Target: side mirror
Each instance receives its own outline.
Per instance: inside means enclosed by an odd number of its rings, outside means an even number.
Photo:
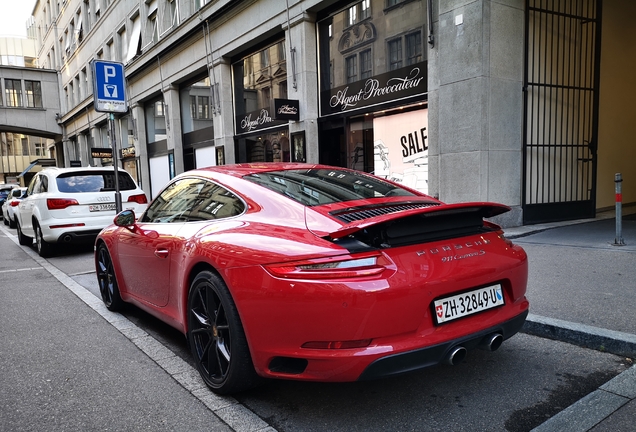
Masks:
[[[114,224],[120,227],[128,227],[134,225],[136,220],[134,210],[125,210],[116,215],[114,219]]]

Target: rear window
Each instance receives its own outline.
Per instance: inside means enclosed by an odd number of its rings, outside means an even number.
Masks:
[[[247,180],[284,195],[296,201],[308,206],[320,205],[346,201],[394,196],[416,196],[412,192],[378,178],[370,176],[360,172],[328,169],[309,169],[307,170],[287,170],[253,174],[243,177]]]
[[[114,172],[73,172],[60,174],[56,179],[57,187],[60,192],[67,193],[83,193],[96,192],[115,191],[115,179]],[[136,185],[128,173],[119,172],[119,188],[121,191],[128,190],[132,190],[136,189]]]

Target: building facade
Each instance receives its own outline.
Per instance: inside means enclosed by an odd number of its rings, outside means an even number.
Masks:
[[[60,165],[110,165],[114,159],[94,159],[92,149],[110,147],[113,138],[122,152],[114,156],[152,198],[176,174],[191,168],[238,162],[278,161],[324,163],[362,170],[396,180],[447,201],[498,201],[514,208],[499,222],[508,225],[587,216],[613,204],[613,173],[623,171],[624,203],[636,203],[636,170],[625,159],[636,160],[634,146],[621,140],[630,137],[627,125],[621,122],[635,110],[619,111],[635,87],[616,64],[618,57],[633,62],[635,44],[606,45],[601,33],[613,40],[634,40],[634,26],[619,27],[634,5],[627,0],[572,0],[556,3],[536,0],[365,0],[359,1],[303,0],[37,0],[30,32],[36,37],[39,67],[58,71],[63,138],[54,145]],[[128,112],[115,118],[115,132],[110,137],[107,114],[94,111],[92,60],[117,61],[125,65]],[[619,75],[622,95],[602,89]],[[585,70],[585,77],[577,78],[577,71]]]

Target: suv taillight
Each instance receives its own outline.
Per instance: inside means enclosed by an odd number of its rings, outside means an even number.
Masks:
[[[12,200],[9,205],[12,207],[17,207],[19,205],[20,201],[18,200]]]
[[[61,210],[74,205],[79,205],[78,201],[74,199],[58,198],[48,198],[47,201],[47,208],[50,210]]]
[[[145,194],[140,194],[136,195],[131,195],[128,199],[127,201],[130,202],[134,202],[140,204],[147,204],[147,198]]]

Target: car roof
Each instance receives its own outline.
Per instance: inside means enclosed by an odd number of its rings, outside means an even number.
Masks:
[[[85,166],[87,167],[74,167],[70,168],[62,167],[48,167],[44,168],[39,172],[41,173],[57,175],[65,173],[80,172],[88,172],[92,171],[96,172],[107,171],[113,171],[114,167],[111,166],[101,167]],[[123,173],[128,173],[122,168],[118,166],[118,172]]]
[[[295,163],[263,162],[259,163],[248,163],[224,165],[212,166],[203,168],[199,168],[192,171],[200,171],[214,173],[219,173],[229,175],[240,178],[247,175],[266,172],[289,170],[315,169],[319,168],[330,169],[335,169],[348,170],[345,168],[340,168],[317,164]]]

